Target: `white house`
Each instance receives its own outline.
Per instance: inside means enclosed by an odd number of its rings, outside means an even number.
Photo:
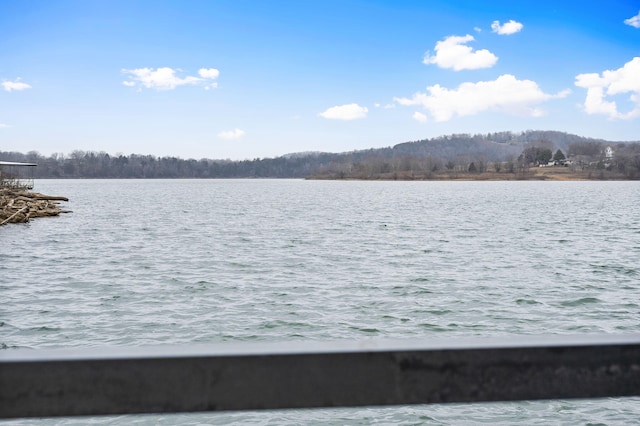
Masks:
[[[613,148],[609,145],[605,148],[604,155],[605,155],[605,159],[612,159],[614,156],[614,152]]]

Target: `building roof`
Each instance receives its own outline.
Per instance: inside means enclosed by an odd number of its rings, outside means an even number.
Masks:
[[[37,164],[33,163],[13,162],[0,161],[0,166],[37,166]]]

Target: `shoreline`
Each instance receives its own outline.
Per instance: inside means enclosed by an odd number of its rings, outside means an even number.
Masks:
[[[346,175],[332,174],[309,176],[306,180],[368,180],[401,181],[628,181],[639,180],[628,178],[621,174],[605,170],[574,170],[556,167],[532,167],[524,171],[508,172],[497,172],[493,171],[479,172],[455,171],[423,172],[405,172],[375,173],[368,175],[360,174]]]

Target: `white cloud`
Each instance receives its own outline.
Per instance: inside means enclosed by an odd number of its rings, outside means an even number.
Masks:
[[[621,68],[614,70],[604,70],[602,74],[594,73],[589,73],[579,74],[576,78],[575,85],[587,89],[587,93],[583,107],[587,114],[600,114],[605,115],[612,119],[628,119],[640,117],[640,57],[635,57]],[[625,94],[630,92],[629,99],[634,106],[631,110],[625,113],[619,112],[616,102],[611,100],[606,100],[607,96]]]
[[[523,24],[517,21],[511,20],[501,25],[499,21],[497,20],[491,24],[492,32],[496,33],[500,35],[510,35],[519,32],[523,29]]]
[[[356,103],[346,104],[347,105],[336,106],[329,108],[323,112],[318,115],[322,117],[328,119],[345,120],[345,121],[358,119],[365,118],[368,112],[368,108],[357,105]]]
[[[7,124],[1,123],[0,124],[0,129],[5,128],[9,128],[13,126]]]
[[[467,69],[491,68],[499,58],[489,51],[485,49],[475,51],[465,43],[473,41],[474,37],[468,34],[464,36],[450,36],[441,41],[437,42],[435,48],[436,55],[431,55],[427,52],[423,60],[423,64],[435,64],[442,68],[450,68],[456,71]]]
[[[220,73],[219,70],[212,68],[207,69],[203,68],[201,68],[198,72],[199,75],[203,78],[213,79],[217,79],[218,78]]]
[[[544,93],[538,86],[536,82],[529,80],[518,80],[513,75],[505,74],[492,81],[467,82],[460,85],[455,89],[448,89],[439,85],[429,86],[426,93],[417,92],[412,98],[393,98],[398,104],[408,106],[419,105],[429,112],[435,121],[441,122],[450,120],[455,116],[466,116],[473,115],[489,110],[512,114],[537,117],[545,113],[537,105],[548,100],[567,96],[570,91],[564,91],[554,95]]]
[[[14,81],[3,81],[1,84],[4,90],[8,92],[15,91],[20,91],[32,88],[29,84],[24,83],[20,81],[20,77]]]
[[[415,112],[412,117],[414,119],[419,122],[423,123],[428,121],[428,116],[420,112]]]
[[[624,23],[628,25],[636,28],[640,28],[640,10],[639,13],[636,15],[630,18],[625,20]]]
[[[133,69],[131,70],[123,69],[122,73],[128,75],[129,80],[123,81],[124,85],[130,87],[140,86],[151,89],[160,90],[172,90],[179,86],[190,85],[203,86],[205,89],[216,88],[218,83],[214,81],[219,75],[219,71],[213,68],[209,69],[202,68],[198,72],[199,77],[191,76],[179,77],[176,73],[182,70],[167,67],[157,68],[158,69],[146,68]]]
[[[237,128],[236,129],[228,131],[224,131],[220,132],[217,136],[220,138],[230,140],[238,139],[244,136],[245,134],[246,133],[242,130]]]

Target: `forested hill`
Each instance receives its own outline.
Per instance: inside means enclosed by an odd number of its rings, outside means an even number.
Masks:
[[[559,149],[568,154],[598,156],[607,145],[618,146],[640,146],[638,142],[619,142],[588,138],[556,131],[527,131],[522,133],[500,132],[481,135],[457,134],[411,142],[406,142],[390,147],[338,153],[304,153],[290,154],[279,157],[239,161],[207,159],[186,159],[135,154],[127,155],[112,155],[102,152],[75,151],[69,154],[56,154],[46,157],[37,152],[21,153],[0,151],[0,161],[13,161],[37,163],[36,178],[303,178],[316,174],[320,171],[348,166],[392,161],[427,161],[433,163],[456,163],[512,161],[519,157],[527,148],[538,147],[555,151]],[[632,153],[640,154],[637,149],[633,149]]]
[[[398,144],[393,147],[394,156],[429,156],[448,161],[460,156],[482,156],[491,161],[504,161],[520,155],[527,146],[539,146],[555,150],[560,149],[567,153],[571,145],[577,146],[583,144],[601,145],[618,144],[623,142],[617,142],[583,137],[558,131],[534,131],[530,130],[522,133],[502,132],[472,135],[466,134],[456,134],[418,141]]]

